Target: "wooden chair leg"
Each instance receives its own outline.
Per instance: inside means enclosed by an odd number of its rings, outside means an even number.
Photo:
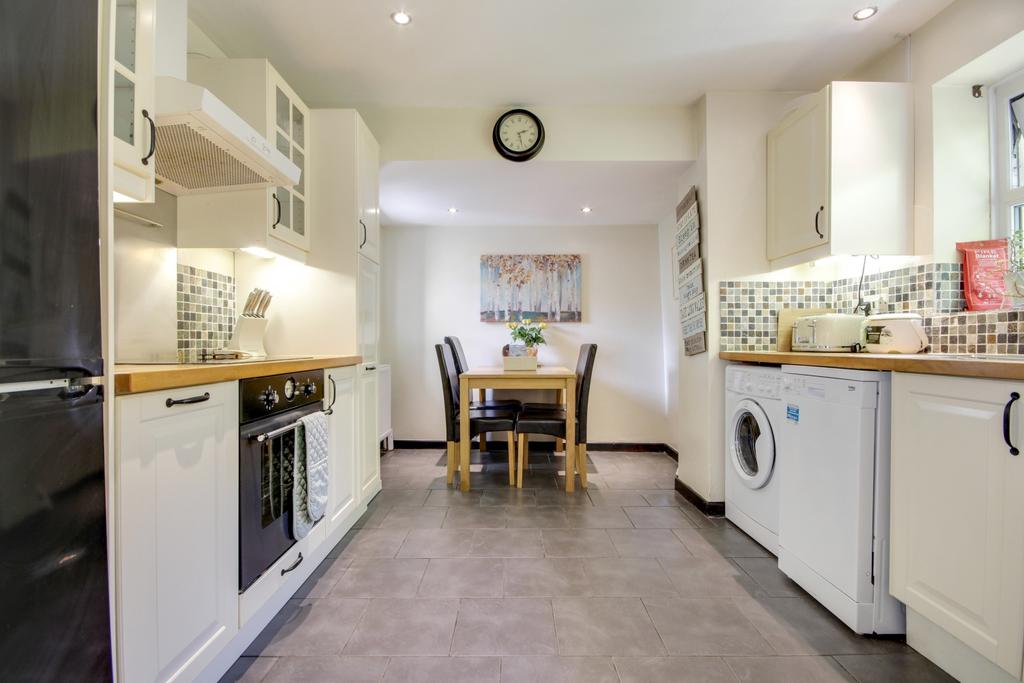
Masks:
[[[526,434],[519,434],[518,463],[518,476],[517,487],[521,489],[523,485],[523,479],[524,467],[528,457],[528,440]]]
[[[554,448],[555,452],[563,452],[565,448],[565,444],[564,439],[560,438],[556,438]]]
[[[447,484],[452,485],[454,481],[454,474],[456,470],[456,460],[458,456],[457,450],[455,442],[449,441],[447,444]]]
[[[479,449],[481,452],[485,452],[488,450],[486,433],[481,433],[479,436]]]
[[[581,483],[582,488],[586,489],[588,485],[587,474],[587,446],[584,442],[577,445],[576,461],[578,470],[579,470]]]
[[[516,471],[515,466],[516,462],[515,447],[515,433],[512,431],[507,431],[508,462],[509,474],[509,487],[516,487]]]

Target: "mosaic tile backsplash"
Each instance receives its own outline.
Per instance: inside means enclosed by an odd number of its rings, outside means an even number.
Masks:
[[[932,263],[876,273],[865,277],[863,292],[865,298],[880,297],[886,303],[874,303],[872,313],[916,312],[922,315],[931,343],[931,351],[941,353],[977,353],[1024,354],[1024,311],[965,312],[960,263]],[[857,302],[859,276],[832,281],[799,281],[777,282],[751,281],[722,281],[719,290],[721,349],[729,351],[769,351],[775,349],[778,330],[778,311],[782,308],[832,308],[840,312],[852,312]]]
[[[235,319],[235,281],[231,276],[178,263],[177,270],[177,349],[180,360],[189,360],[204,350],[214,350],[225,347],[231,336]]]

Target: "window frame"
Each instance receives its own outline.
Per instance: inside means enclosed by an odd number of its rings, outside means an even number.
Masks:
[[[991,233],[994,238],[1010,237],[1013,224],[1013,206],[1024,205],[1024,171],[1020,179],[1021,187],[1011,187],[1010,151],[1012,144],[1010,137],[1009,102],[1019,95],[1024,95],[1024,71],[1019,71],[994,84],[989,90],[989,111],[991,147],[991,204],[990,211]],[[1024,158],[1024,144],[1017,154]]]

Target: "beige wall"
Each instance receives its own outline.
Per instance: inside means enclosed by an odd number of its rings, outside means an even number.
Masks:
[[[958,0],[917,30],[908,38],[847,76],[851,80],[904,81],[913,82],[915,95],[915,254],[932,256],[939,261],[957,260],[954,243],[958,239],[973,238],[978,236],[967,227],[963,236],[941,224],[939,213],[951,215],[941,204],[945,195],[937,191],[946,189],[950,183],[935,177],[933,169],[945,160],[934,156],[935,127],[957,114],[950,113],[941,121],[936,119],[933,102],[933,85],[958,69],[1024,29],[1024,3],[1019,0]],[[971,104],[967,104],[958,111],[961,116]],[[952,210],[960,212],[963,206]]]
[[[693,158],[693,144],[687,119],[689,108],[681,106],[554,107],[535,106],[530,108],[544,123],[546,134],[545,146],[537,158],[548,161],[668,161],[689,160]],[[381,163],[393,160],[460,160],[493,159],[497,156],[490,138],[494,123],[505,108],[386,108],[360,107],[360,113],[381,144]]]
[[[552,324],[547,331],[548,344],[540,349],[539,362],[574,367],[581,343],[593,342],[599,346],[591,392],[588,435],[591,442],[620,441],[658,443],[666,441],[663,408],[658,390],[664,379],[657,261],[658,251],[656,226],[533,227],[512,228],[385,227],[383,234],[382,359],[392,366],[392,426],[397,439],[444,439],[444,423],[439,371],[433,346],[449,334],[460,337],[471,366],[500,365],[500,348],[510,340],[505,325],[480,322],[480,255],[494,253],[577,253],[583,256],[583,323]]]

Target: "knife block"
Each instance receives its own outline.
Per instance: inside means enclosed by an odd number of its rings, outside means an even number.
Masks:
[[[223,351],[233,353],[240,353],[253,358],[265,358],[267,354],[264,345],[264,336],[269,319],[240,316],[236,321],[231,338]]]

